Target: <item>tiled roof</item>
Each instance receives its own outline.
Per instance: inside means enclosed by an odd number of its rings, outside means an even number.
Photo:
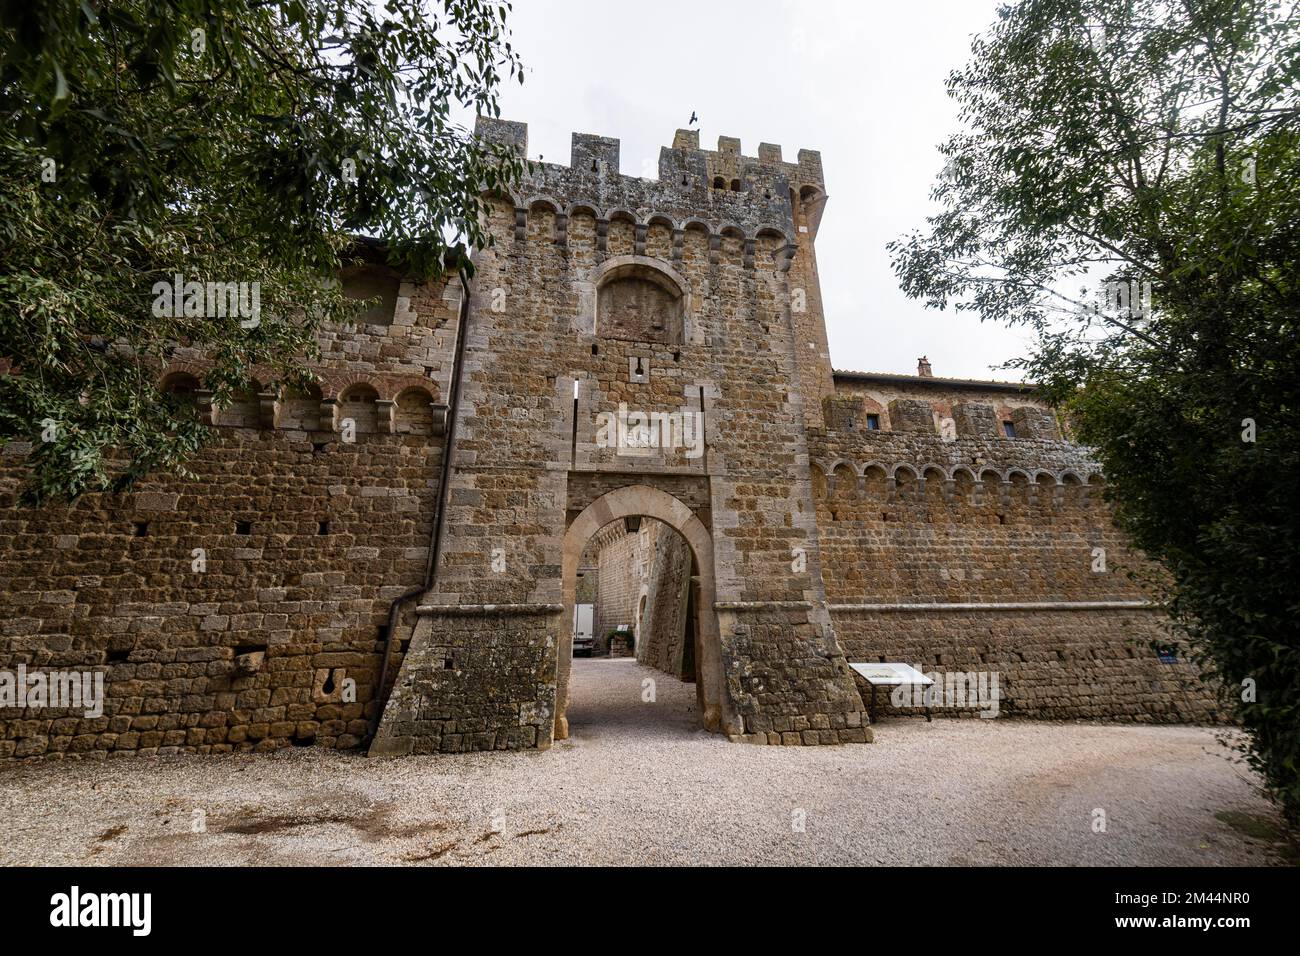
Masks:
[[[887,383],[956,388],[1023,392],[1035,390],[1036,386],[1031,383],[912,375],[892,373],[834,369],[833,376],[837,378]]]

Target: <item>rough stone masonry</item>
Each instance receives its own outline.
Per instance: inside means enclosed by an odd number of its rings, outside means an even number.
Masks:
[[[1209,719],[1213,701],[1124,570],[1140,563],[1114,528],[1088,451],[1063,439],[1051,410],[1020,385],[935,378],[924,361],[917,376],[832,370],[813,246],[827,199],[819,153],[802,149],[791,163],[770,143],[751,158],[728,136],[708,151],[685,129],[660,154],[657,181],[620,175],[618,140],[575,133],[569,166],[537,162],[517,194],[489,196],[493,246],[477,255],[474,282],[412,280],[373,249],[341,277],[349,294],[380,301],[354,325],[322,331],[321,388],[299,395],[266,383],[221,409],[204,388],[205,357],[182,348],[158,374],[159,388],[186,395],[221,435],[196,461],[197,480],[152,477],[126,497],[93,496],[73,507],[23,511],[14,504],[27,448],[5,447],[0,515],[0,668],[89,669],[106,675],[102,716],[24,707],[0,710],[0,756],[241,751],[310,744],[396,754],[546,747],[565,734],[573,613],[583,555],[600,530],[638,517],[665,527],[636,583],[651,600],[637,656],[695,684],[703,727],[742,742],[792,744],[868,742],[872,734],[849,661],[901,661],[932,670],[998,670],[1005,714],[1135,720]],[[527,154],[525,125],[481,118],[476,133]]]

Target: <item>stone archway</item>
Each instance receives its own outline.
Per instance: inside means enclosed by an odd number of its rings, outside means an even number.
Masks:
[[[661,521],[681,535],[692,552],[698,575],[699,600],[697,607],[696,633],[698,644],[697,696],[702,725],[711,732],[739,733],[740,719],[727,695],[724,681],[718,620],[714,610],[715,592],[712,537],[709,531],[683,502],[668,493],[647,485],[637,484],[622,487],[606,493],[586,507],[568,527],[563,543],[563,571],[564,621],[573,621],[578,566],[585,545],[599,529],[614,521],[629,517],[646,517]],[[555,740],[568,737],[567,711],[572,657],[572,627],[562,627],[558,644],[557,686],[555,715]]]

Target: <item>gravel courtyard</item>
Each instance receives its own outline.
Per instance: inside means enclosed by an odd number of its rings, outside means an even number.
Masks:
[[[0,766],[0,864],[89,864],[901,864],[1262,865],[1281,861],[1267,835],[1277,818],[1209,728],[1032,723],[1007,720],[886,720],[877,725],[875,745],[801,749],[736,745],[697,729],[693,689],[628,660],[575,660],[571,738],[542,753],[498,753],[382,760],[309,748],[266,755],[114,759]],[[657,702],[642,703],[642,680],[656,679]],[[1105,832],[1093,832],[1096,810],[1105,811]]]

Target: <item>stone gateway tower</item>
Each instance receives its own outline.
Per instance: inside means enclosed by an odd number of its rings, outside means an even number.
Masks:
[[[679,131],[671,148],[661,149],[658,182],[620,176],[618,140],[575,133],[569,166],[536,164],[519,195],[492,197],[490,230],[497,241],[476,262],[448,461],[449,487],[434,589],[419,602],[417,624],[370,752],[401,753],[547,746],[564,735],[573,608],[579,559],[593,534],[614,521],[647,517],[666,523],[689,544],[698,709],[705,728],[747,741],[812,744],[868,741],[871,735],[826,603],[807,435],[833,385],[812,250],[824,195],[820,156],[808,150],[786,163],[779,146],[761,145],[758,158],[742,156],[738,140],[721,137],[717,151],[701,150],[696,132]],[[477,134],[527,152],[524,124],[480,119]]]

